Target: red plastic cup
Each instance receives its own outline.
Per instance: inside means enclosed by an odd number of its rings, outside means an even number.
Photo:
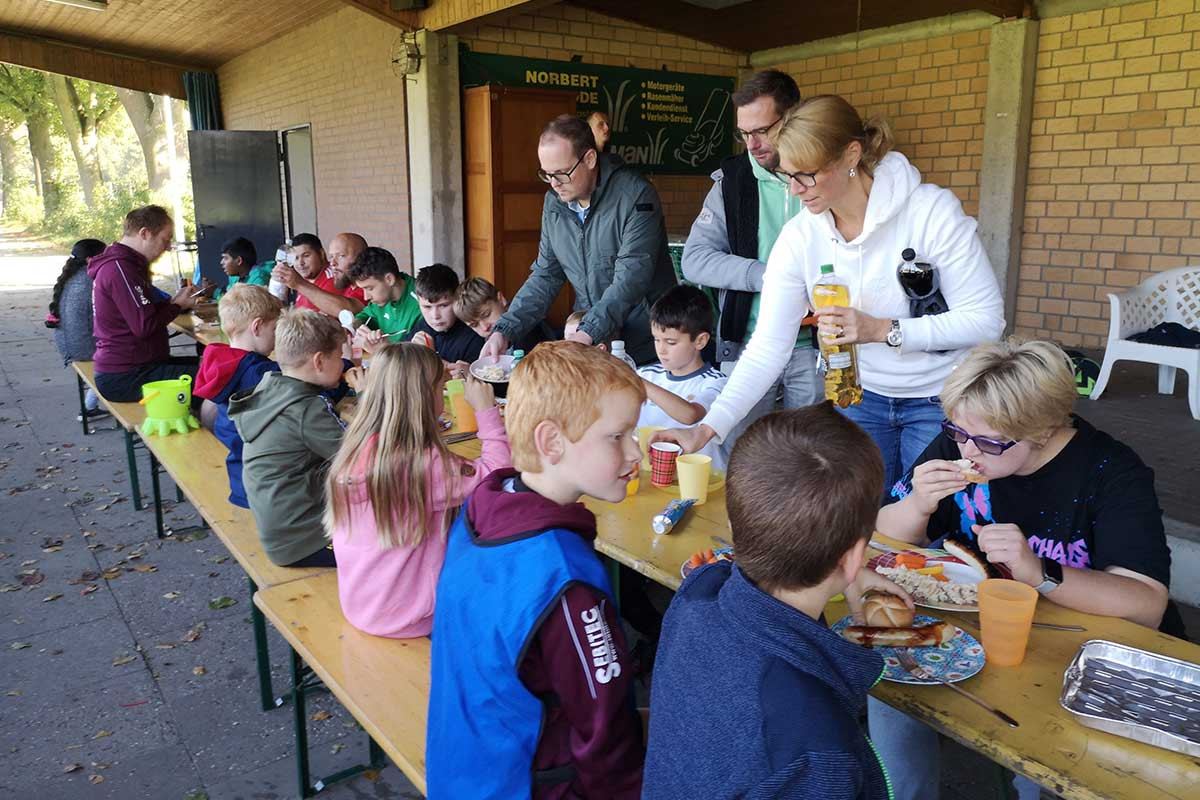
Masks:
[[[650,456],[652,472],[651,479],[652,484],[659,487],[666,487],[674,484],[676,477],[676,460],[682,451],[680,446],[672,442],[655,442],[650,445]]]

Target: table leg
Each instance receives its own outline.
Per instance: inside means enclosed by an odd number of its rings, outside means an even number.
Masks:
[[[85,394],[86,394],[85,384],[81,376],[76,374],[82,429],[83,436],[89,435],[88,414],[86,406]]]
[[[167,534],[164,528],[162,502],[159,475],[160,470],[158,461],[151,451],[147,450],[149,456],[156,529],[157,538],[166,538]]]
[[[253,597],[258,588],[253,579],[247,576],[250,589],[252,611],[251,616],[255,642],[256,660],[262,710],[268,711],[283,705],[285,701],[283,697],[274,696],[271,678],[266,625],[265,618],[258,606],[253,601]]]
[[[307,798],[314,794],[310,781],[309,753],[308,755],[306,704],[302,659],[294,648],[289,648],[291,655],[291,666],[293,715],[296,749],[296,760],[298,787],[301,798]]]
[[[132,432],[128,430],[124,430],[128,467],[130,479],[133,505],[134,509],[139,511],[144,509],[141,497],[140,484],[134,448],[134,436]]]

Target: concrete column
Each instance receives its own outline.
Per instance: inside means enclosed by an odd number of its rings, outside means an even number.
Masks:
[[[446,263],[463,276],[465,267],[461,118],[457,36],[422,30],[415,35],[422,59],[418,73],[408,78],[406,93],[412,254],[414,270],[435,263]]]
[[[1038,22],[1028,18],[997,23],[990,33],[988,94],[984,114],[983,150],[980,176],[979,233],[1005,299],[1005,314],[1010,330],[1015,315],[1021,239],[1031,128],[1034,80],[1037,50]]]

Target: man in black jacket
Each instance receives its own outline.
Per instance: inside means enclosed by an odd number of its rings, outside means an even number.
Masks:
[[[773,174],[780,160],[770,137],[786,113],[801,100],[795,80],[776,69],[757,72],[733,94],[737,125],[736,135],[746,146],[746,153],[728,157],[713,175],[714,184],[690,232],[682,259],[682,272],[689,281],[720,289],[720,314],[717,329],[717,356],[726,374],[730,374],[757,321],[758,299],[769,254],[783,226],[802,209],[802,204],[790,195],[787,182]],[[816,358],[810,326],[802,327],[793,355],[778,381],[725,442],[730,449],[738,434],[759,417],[779,407],[798,408],[818,401],[824,393],[815,368]]]

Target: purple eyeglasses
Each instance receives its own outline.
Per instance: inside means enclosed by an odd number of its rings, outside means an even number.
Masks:
[[[1014,439],[1006,442],[986,437],[972,435],[954,425],[948,421],[943,421],[942,430],[945,435],[956,443],[962,444],[972,440],[981,452],[990,455],[1000,455],[1017,444]]]

